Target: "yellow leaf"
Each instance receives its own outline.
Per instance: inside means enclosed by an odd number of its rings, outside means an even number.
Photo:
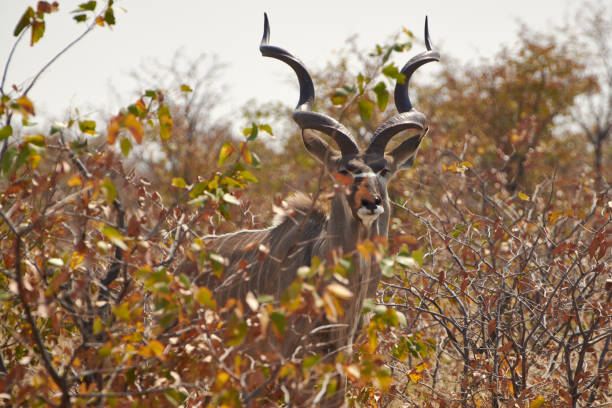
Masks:
[[[78,252],[75,251],[71,256],[70,265],[71,268],[74,269],[79,265],[81,264],[84,258],[84,256],[82,253]]]
[[[222,387],[229,379],[229,374],[223,371],[217,375],[216,387],[217,386]]]
[[[158,341],[154,340],[150,342],[148,346],[153,353],[154,355],[158,357],[162,355],[164,350],[164,346]]]
[[[470,162],[466,161],[462,161],[464,162],[461,162],[461,165],[465,167],[472,168],[473,168],[473,166]]]
[[[152,356],[152,353],[150,348],[147,344],[147,346],[142,346],[137,353],[143,357],[148,358]]]
[[[549,218],[549,223],[552,225],[554,225],[558,219],[563,213],[563,211],[561,210],[553,210],[550,215]]]
[[[76,174],[69,179],[67,183],[70,187],[82,185],[82,181],[80,176]]]
[[[235,150],[234,146],[229,142],[225,142],[220,151],[219,156],[218,163],[218,167],[221,167]]]
[[[520,191],[518,192],[518,196],[521,200],[525,200],[525,201],[529,200],[529,196],[526,194]]]
[[[138,144],[141,144],[142,142],[144,132],[141,123],[136,116],[132,114],[128,114],[124,121],[124,126],[127,127],[130,132]]]
[[[411,380],[414,384],[417,384],[420,379],[422,379],[422,375],[419,373],[409,373],[409,376]]]
[[[36,168],[40,162],[40,161],[42,157],[38,154],[31,154],[28,159],[32,167],[32,168]]]
[[[545,402],[545,398],[542,396],[540,395],[530,402],[529,408],[540,408]]]

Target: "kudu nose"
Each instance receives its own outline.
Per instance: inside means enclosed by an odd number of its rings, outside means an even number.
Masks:
[[[374,211],[380,205],[382,201],[380,197],[378,196],[374,196],[372,200],[366,199],[367,198],[362,198],[361,203],[362,207],[365,207],[366,209]]]

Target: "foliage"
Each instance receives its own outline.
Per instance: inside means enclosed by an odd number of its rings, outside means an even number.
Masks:
[[[353,269],[349,258],[312,261],[279,299],[250,293],[245,300],[216,304],[214,289],[197,285],[197,279],[179,272],[186,261],[222,276],[225,259],[206,249],[205,234],[268,225],[282,198],[295,188],[329,197],[333,187],[323,172],[313,177],[317,164],[306,154],[295,130],[282,139],[275,124],[287,109],[276,106],[244,109],[246,128],[236,137],[227,123],[212,121],[205,113],[216,95],[206,90],[214,69],[201,75],[199,58],[184,71],[175,66],[163,67],[173,79],[169,84],[146,78],[139,98],[101,124],[83,117],[38,133],[28,125],[37,110],[27,94],[49,63],[26,86],[6,91],[2,82],[0,113],[0,252],[0,399],[12,406],[242,406],[315,405],[328,402],[347,381],[346,402],[351,406],[595,406],[609,403],[612,286],[610,236],[612,211],[606,153],[608,139],[588,132],[598,125],[567,126],[581,98],[597,97],[607,85],[582,62],[583,53],[559,36],[541,36],[524,31],[516,51],[503,50],[495,61],[468,68],[451,63],[444,68],[439,85],[420,89],[417,107],[429,116],[431,129],[413,169],[391,183],[394,210],[389,241],[363,242],[358,249],[379,260],[383,276],[376,299],[368,299],[364,309],[365,323],[348,352],[321,353],[314,338],[303,341],[290,359],[279,353],[296,322],[337,321],[353,295],[340,283]],[[314,78],[323,91],[316,108],[340,119],[364,143],[374,126],[392,115],[391,88],[402,77],[391,57],[410,49],[413,35],[406,31],[367,54],[353,45]],[[45,34],[44,16],[60,6],[42,1],[26,10],[15,29],[16,43],[29,32],[32,46]],[[81,3],[73,15],[75,23],[90,22],[78,41],[93,29],[115,24],[113,1]],[[280,137],[281,151],[266,146],[261,135]],[[595,147],[592,167],[583,160],[589,143]],[[362,64],[356,74],[347,68],[357,58]],[[13,118],[21,118],[22,130],[12,128]],[[156,160],[146,151],[161,153]]]

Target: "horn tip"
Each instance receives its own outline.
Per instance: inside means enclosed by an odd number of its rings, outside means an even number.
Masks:
[[[269,41],[270,32],[269,23],[268,17],[266,12],[264,12],[264,31],[260,46],[268,45]]]
[[[429,32],[428,21],[428,17],[426,14],[425,21],[425,44],[428,51],[431,51],[432,49],[431,41]]]

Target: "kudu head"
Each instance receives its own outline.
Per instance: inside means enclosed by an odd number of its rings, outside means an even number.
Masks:
[[[428,129],[425,116],[413,108],[407,92],[410,78],[417,68],[426,63],[439,60],[439,53],[432,50],[429,37],[427,17],[425,21],[425,42],[427,50],[409,60],[401,70],[406,79],[396,84],[394,95],[395,103],[398,113],[376,129],[367,148],[360,149],[347,128],[334,119],[326,115],[312,111],[315,95],[312,79],[302,62],[285,50],[269,44],[270,29],[266,13],[264,19],[264,32],[260,47],[262,55],[280,60],[289,65],[297,74],[300,90],[300,97],[292,117],[302,130],[302,138],[305,146],[312,155],[325,165],[329,173],[347,187],[344,191],[346,202],[350,207],[353,219],[360,221],[369,230],[373,222],[378,219],[376,233],[386,236],[390,209],[387,194],[387,182],[399,170],[411,167],[418,148]],[[387,143],[402,131],[411,131],[412,135],[387,152]],[[321,137],[310,130],[321,132],[330,137],[337,146],[337,150]]]

